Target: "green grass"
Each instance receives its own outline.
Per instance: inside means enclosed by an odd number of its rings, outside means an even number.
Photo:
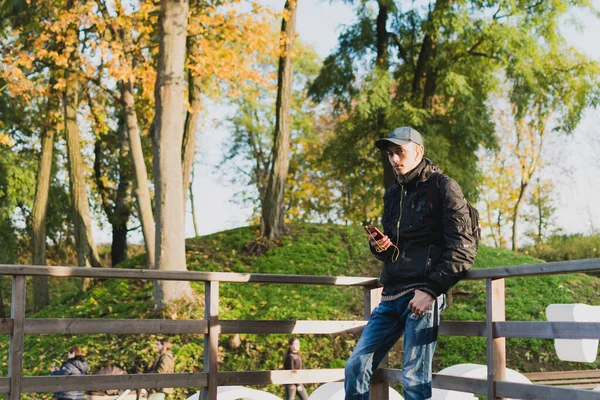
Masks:
[[[361,227],[311,224],[295,224],[280,245],[259,256],[248,255],[245,246],[256,239],[257,227],[247,227],[187,240],[188,270],[347,276],[379,276],[380,263],[371,256]],[[362,319],[362,288],[321,286],[246,284],[220,284],[220,319],[337,320]],[[59,365],[70,345],[77,344],[86,350],[92,373],[108,362],[126,368],[131,372],[142,371],[156,355],[153,343],[156,337],[151,335],[28,335],[25,340],[24,363],[25,375],[47,375],[54,360]],[[30,317],[49,318],[63,317],[86,318],[155,318],[152,309],[152,282],[112,280],[97,281],[87,293],[76,293],[71,290],[54,300],[49,307]],[[507,320],[545,320],[544,312],[547,304],[576,302],[598,304],[600,279],[583,274],[507,279]],[[219,345],[220,370],[227,371],[265,370],[282,368],[287,335],[240,335],[240,346],[235,346],[230,335],[221,335]],[[554,353],[552,341],[508,339],[508,366],[524,372],[544,370],[598,368],[598,363],[584,365],[560,362]],[[305,368],[341,368],[355,345],[358,334],[331,335],[308,335],[300,337]],[[464,362],[485,364],[485,340],[481,338],[443,337],[439,340],[433,370]],[[443,320],[485,320],[485,283],[481,281],[462,281],[454,290],[454,305],[442,315]],[[202,371],[203,337],[198,335],[175,335],[170,337],[176,357],[176,371]],[[540,262],[530,257],[482,246],[475,267],[485,268]],[[174,313],[177,318],[203,318],[204,308],[201,300],[196,304],[189,304]],[[1,374],[7,375],[8,338],[0,342]],[[399,343],[390,353],[390,367],[400,368],[402,350]],[[144,268],[144,255],[139,255],[118,266],[124,268]],[[284,391],[279,386],[270,386],[265,389],[282,396]],[[202,298],[204,287],[201,283],[192,285]],[[48,393],[34,398],[51,398]]]

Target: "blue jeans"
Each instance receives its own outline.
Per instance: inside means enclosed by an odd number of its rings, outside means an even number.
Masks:
[[[435,349],[439,322],[439,314],[445,307],[445,295],[441,295],[426,312],[423,316],[419,317],[408,310],[408,304],[415,294],[411,292],[394,301],[382,301],[374,310],[351,356],[348,360],[345,367],[345,400],[369,400],[370,381],[374,371],[391,348],[404,333],[404,353],[402,370],[405,400],[425,400],[431,398],[432,388],[432,360]],[[433,311],[437,303],[438,313]],[[434,321],[436,314],[438,321]]]

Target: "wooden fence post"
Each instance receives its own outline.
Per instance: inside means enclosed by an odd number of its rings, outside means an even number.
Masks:
[[[505,321],[505,283],[504,279],[486,279],[486,308],[487,342],[487,371],[488,393],[488,400],[500,399],[496,395],[496,382],[505,380],[506,372],[506,339],[502,337],[495,338],[494,322]]]
[[[25,307],[26,301],[26,276],[13,276],[12,281],[11,312],[11,317],[13,321],[13,328],[10,341],[10,348],[8,364],[8,375],[10,378],[10,392],[8,398],[10,400],[16,400],[20,399],[21,389],[22,365],[23,352],[24,332]]]
[[[374,288],[364,287],[364,319],[369,320],[372,312],[379,303],[381,299],[382,288]],[[389,384],[386,382],[375,382],[371,381],[370,398],[373,400],[389,400]],[[382,367],[384,368],[388,366],[388,358],[386,354],[379,366],[373,366],[377,368]]]
[[[208,323],[208,334],[204,334],[204,370],[208,375],[207,381],[209,386],[202,390],[200,398],[204,400],[217,400],[217,393],[218,381],[217,377],[218,371],[218,340],[220,332],[220,327],[218,314],[219,312],[219,281],[209,281],[205,283],[205,319]]]

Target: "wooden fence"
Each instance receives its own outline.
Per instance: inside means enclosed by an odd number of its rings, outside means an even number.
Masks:
[[[79,390],[133,389],[171,387],[203,387],[202,398],[217,400],[217,386],[307,383],[322,383],[343,380],[344,369],[330,369],[287,371],[282,370],[225,372],[218,372],[217,356],[219,335],[241,333],[268,334],[335,334],[361,331],[367,321],[297,321],[219,320],[219,286],[221,282],[347,286],[358,286],[364,288],[364,316],[366,320],[379,301],[381,291],[375,278],[202,272],[188,272],[122,269],[101,269],[15,265],[0,265],[0,275],[12,275],[11,318],[0,319],[0,333],[10,334],[10,344],[8,376],[0,378],[0,393],[6,393],[11,400],[19,399],[21,393]],[[486,280],[486,322],[451,321],[440,324],[440,335],[487,337],[487,379],[475,379],[434,374],[433,383],[436,388],[462,391],[485,395],[490,399],[502,398],[574,400],[600,399],[600,392],[559,387],[504,382],[506,361],[505,337],[535,338],[600,339],[600,323],[556,322],[505,322],[505,302],[504,279],[552,274],[600,271],[600,259],[584,260],[472,270],[466,275],[468,280]],[[204,371],[196,373],[68,376],[23,376],[22,364],[24,334],[204,334]],[[197,281],[205,282],[205,318],[201,320],[154,320],[53,318],[49,319],[25,318],[26,276],[76,277],[106,279]],[[371,399],[387,400],[388,383],[401,383],[401,370],[379,367],[373,379]]]

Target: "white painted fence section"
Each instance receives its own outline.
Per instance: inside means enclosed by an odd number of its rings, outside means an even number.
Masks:
[[[599,341],[598,339],[554,339],[554,344],[557,355],[562,361],[583,362],[591,363],[595,361],[597,356]],[[600,322],[600,306],[591,306],[583,304],[550,304],[546,309],[546,317],[549,322]]]
[[[220,386],[217,390],[217,400],[222,400],[281,400],[280,398],[272,394],[262,391],[248,388],[241,386]],[[199,393],[196,393],[188,398],[187,400],[199,400]]]
[[[320,386],[314,391],[313,391],[309,397],[309,400],[344,400],[345,395],[344,382],[329,382],[331,383],[326,383]],[[389,390],[389,400],[404,400],[402,396],[398,392],[391,388]]]
[[[481,379],[487,379],[487,366],[478,364],[459,364],[444,369],[438,372],[439,375],[448,375],[468,378]],[[432,400],[475,400],[477,399],[474,394],[465,392],[452,391],[434,388],[432,394]],[[506,371],[506,380],[510,382],[531,384],[530,380],[518,372],[507,368]]]

